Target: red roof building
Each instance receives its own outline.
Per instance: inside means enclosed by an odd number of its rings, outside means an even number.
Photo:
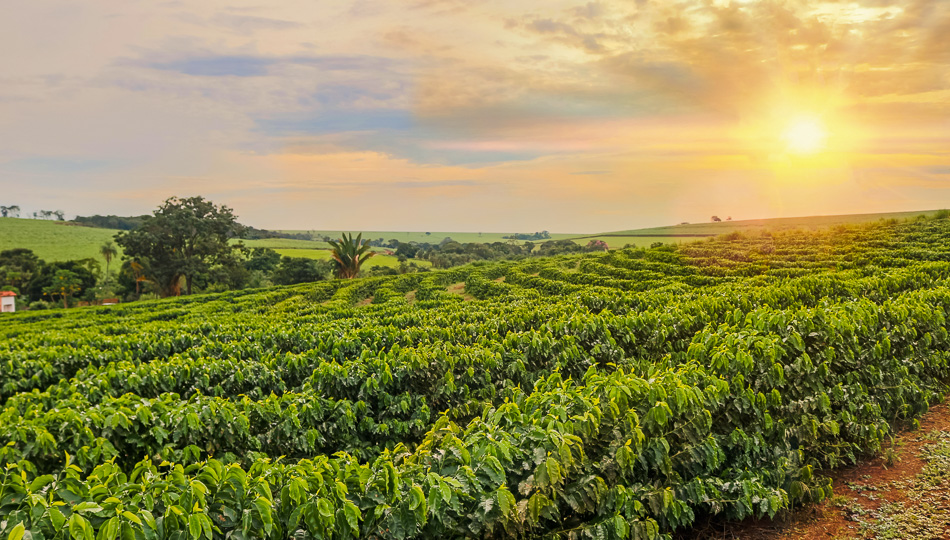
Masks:
[[[15,312],[16,308],[15,297],[18,295],[14,292],[10,291],[0,291],[0,312],[6,313],[7,312]]]

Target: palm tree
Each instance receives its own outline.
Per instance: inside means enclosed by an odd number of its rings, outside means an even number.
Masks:
[[[336,264],[336,277],[345,279],[354,278],[358,275],[362,263],[376,254],[370,250],[370,246],[362,242],[361,233],[354,239],[352,234],[348,235],[343,233],[342,238],[335,241],[329,241],[329,244],[333,247],[332,256]]]
[[[118,251],[114,244],[110,240],[100,247],[99,255],[102,255],[106,262],[106,272],[105,274],[107,282],[109,278],[109,266],[113,257],[117,255]]]

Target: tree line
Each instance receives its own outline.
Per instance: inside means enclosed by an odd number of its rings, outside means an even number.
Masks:
[[[28,248],[0,252],[0,288],[18,292],[20,304],[39,309],[114,298],[126,300],[293,284],[326,280],[427,271],[420,261],[427,261],[435,268],[447,268],[483,260],[509,259],[607,250],[605,242],[593,240],[585,246],[566,240],[550,240],[537,245],[533,242],[460,243],[448,237],[437,243],[366,240],[361,235],[344,234],[338,239],[329,239],[331,259],[327,261],[283,256],[270,248],[248,248],[240,239],[268,237],[271,232],[241,225],[232,209],[197,196],[188,198],[170,197],[151,214],[131,217],[109,216],[77,217],[76,221],[85,225],[120,229],[112,241],[101,245],[98,253],[106,263],[104,269],[95,258],[49,263],[40,259]],[[399,267],[363,268],[363,264],[377,254],[372,247],[389,247],[399,259]],[[117,273],[112,271],[111,263],[122,254]]]
[[[32,219],[44,219],[51,220],[55,218],[58,221],[65,221],[65,213],[61,210],[40,210],[32,212]],[[19,217],[22,209],[17,205],[0,205],[0,217]]]

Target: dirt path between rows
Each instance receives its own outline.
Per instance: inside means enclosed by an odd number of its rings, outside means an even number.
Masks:
[[[920,430],[900,432],[891,451],[886,451],[879,457],[848,468],[832,471],[830,475],[834,483],[834,496],[820,504],[797,509],[788,515],[774,520],[748,520],[738,523],[722,523],[696,532],[695,538],[724,539],[775,540],[861,539],[868,538],[913,540],[950,539],[950,406],[945,402],[935,406],[920,419]]]

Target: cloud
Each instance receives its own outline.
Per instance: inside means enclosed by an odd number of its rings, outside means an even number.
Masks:
[[[147,64],[147,67],[160,70],[175,71],[186,75],[216,77],[226,76],[249,77],[262,76],[268,74],[268,68],[277,62],[273,59],[249,56],[218,56],[214,57],[192,58],[167,62],[156,62]]]
[[[362,111],[354,110],[348,110],[338,111],[330,110],[312,115],[299,116],[293,115],[257,120],[259,130],[274,135],[291,135],[308,134],[315,135],[333,133],[340,133],[385,130],[405,131],[413,126],[413,118],[406,110],[371,109]]]
[[[312,209],[330,189],[341,197],[369,197],[379,219],[437,229],[438,220],[481,228],[485,220],[498,220],[502,229],[595,230],[698,219],[713,213],[744,214],[728,205],[738,192],[745,207],[780,213],[825,205],[832,211],[886,209],[885,188],[872,195],[870,185],[898,189],[903,205],[926,204],[945,182],[950,134],[950,3],[930,0],[659,1],[551,0],[540,3],[502,0],[353,0],[341,3],[235,5],[231,0],[172,4],[104,0],[61,9],[42,0],[18,5],[16,18],[0,21],[7,49],[29,53],[5,56],[0,91],[2,187],[33,185],[15,193],[25,198],[61,191],[88,205],[126,190],[135,201],[192,190],[247,204],[262,225],[283,226],[290,210]],[[822,116],[831,141],[825,159],[788,158],[781,134],[790,117],[805,112]],[[347,220],[347,215],[328,208],[327,220]],[[410,209],[394,216],[393,204]]]

